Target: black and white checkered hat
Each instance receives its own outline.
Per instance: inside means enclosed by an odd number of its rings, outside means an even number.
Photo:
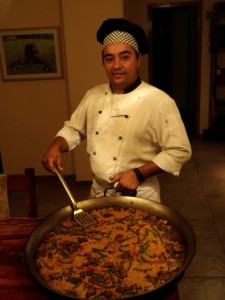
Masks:
[[[125,19],[121,18],[116,18],[114,19],[108,19],[104,21],[97,32],[97,39],[104,47],[110,43],[121,42],[127,43],[133,47],[138,53],[144,54],[149,53],[149,42],[147,37],[144,31],[140,26]]]

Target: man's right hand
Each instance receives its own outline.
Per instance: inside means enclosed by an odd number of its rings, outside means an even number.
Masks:
[[[45,169],[50,172],[55,173],[55,167],[56,165],[60,173],[61,171],[62,173],[63,169],[62,158],[61,153],[66,152],[68,149],[68,145],[65,139],[61,137],[56,137],[52,144],[49,147],[47,151],[42,160],[42,163]]]

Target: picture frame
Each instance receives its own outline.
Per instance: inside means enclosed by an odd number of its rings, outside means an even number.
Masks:
[[[58,79],[63,78],[62,57],[61,51],[60,34],[58,27],[54,27],[50,28],[17,29],[0,30],[0,46],[1,62],[2,78],[4,81],[17,80],[29,80],[52,79]]]

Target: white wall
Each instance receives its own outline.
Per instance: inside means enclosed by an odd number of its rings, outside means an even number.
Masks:
[[[111,17],[123,17],[123,0],[85,0],[12,0],[0,0],[0,30],[26,28],[48,27],[57,26],[61,31],[61,40],[63,51],[64,78],[55,80],[9,81],[3,81],[0,73],[0,149],[2,154],[4,173],[21,173],[25,167],[35,167],[36,175],[46,175],[47,173],[41,165],[41,159],[55,134],[63,124],[64,120],[68,119],[74,109],[87,89],[106,80],[101,64],[101,47],[97,42],[95,36],[97,30],[104,19]],[[64,174],[70,174],[77,173],[78,180],[85,180],[90,178],[88,161],[85,152],[85,145],[70,154],[64,154]]]

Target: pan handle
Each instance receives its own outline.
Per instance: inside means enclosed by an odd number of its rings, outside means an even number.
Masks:
[[[56,174],[61,182],[69,197],[72,203],[75,210],[77,210],[78,209],[77,204],[77,203],[68,186],[63,177],[59,172],[56,165],[55,166],[55,170]]]
[[[103,194],[104,192],[104,197],[109,196],[106,194],[110,191],[114,191],[115,196],[125,196],[136,197],[137,195],[137,190],[131,190],[123,192],[122,191],[118,191],[117,192],[116,187],[118,183],[117,181],[116,184],[115,182],[113,189],[112,187],[104,189]]]

